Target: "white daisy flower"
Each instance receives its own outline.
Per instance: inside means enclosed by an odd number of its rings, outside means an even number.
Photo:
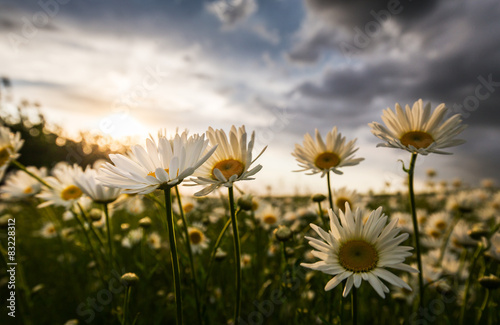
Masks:
[[[444,104],[440,104],[431,114],[430,102],[424,108],[423,101],[420,99],[414,103],[412,109],[407,104],[405,112],[400,105],[396,103],[394,112],[389,108],[384,111],[382,118],[385,126],[375,122],[368,124],[372,129],[372,133],[379,138],[386,142],[377,145],[377,147],[386,147],[403,149],[412,153],[416,153],[424,155],[431,153],[446,154],[451,154],[440,150],[446,148],[464,144],[465,140],[454,139],[454,137],[464,130],[467,126],[461,124],[461,118],[459,114],[455,114],[450,118],[444,121],[444,117],[448,110]]]
[[[147,243],[150,247],[151,249],[156,250],[160,249],[161,247],[161,237],[157,232],[153,232],[149,234],[147,238]]]
[[[496,232],[490,239],[490,243],[491,245],[488,251],[488,254],[493,258],[498,261],[500,261],[500,233]]]
[[[97,179],[101,174],[101,172],[91,168],[92,167],[87,167],[84,172],[82,171],[77,172],[74,178],[74,181],[78,187],[96,203],[111,203],[117,199],[121,192],[121,188],[105,187],[101,181]]]
[[[197,135],[187,136],[187,130],[181,134],[176,134],[173,139],[169,139],[159,134],[158,145],[152,137],[146,140],[146,148],[140,145],[134,145],[128,157],[120,154],[111,154],[110,158],[114,165],[106,163],[102,169],[103,174],[97,178],[106,186],[122,188],[124,193],[129,193],[148,194],[159,188],[162,189],[171,187],[181,183],[184,178],[189,176],[209,158],[217,147],[214,147],[207,151],[208,141],[202,136]]]
[[[81,167],[75,164],[72,167],[65,163],[58,164],[52,171],[53,176],[50,176],[44,179],[52,188],[43,188],[42,192],[36,196],[46,201],[37,207],[42,208],[51,205],[62,206],[69,210],[82,196],[83,192],[75,183],[74,178],[78,173],[82,171]]]
[[[188,236],[190,243],[192,252],[195,254],[201,254],[204,250],[208,248],[208,245],[210,241],[205,235],[204,232],[204,227],[200,225],[196,224],[195,225],[188,227]]]
[[[2,198],[7,199],[22,199],[26,198],[31,197],[37,194],[41,191],[41,183],[23,171],[19,170],[11,174],[6,178],[5,183],[0,189],[0,193],[2,193]],[[43,178],[47,176],[47,169],[43,167],[39,169],[33,166],[28,166],[27,170],[38,177]]]
[[[358,165],[365,158],[354,158],[354,153],[360,148],[355,148],[357,139],[351,140],[346,144],[346,138],[341,135],[335,126],[326,136],[326,144],[323,140],[318,130],[315,130],[315,141],[309,133],[304,136],[303,146],[295,143],[295,149],[292,154],[296,159],[299,166],[303,168],[297,171],[310,171],[308,175],[320,173],[322,178],[330,171],[340,175],[344,173],[338,169],[342,167]]]
[[[247,145],[247,133],[244,126],[237,128],[233,125],[229,133],[229,138],[222,129],[215,130],[210,127],[206,133],[211,146],[219,145],[214,153],[193,175],[198,177],[190,180],[196,183],[191,185],[202,185],[207,187],[196,193],[195,196],[205,196],[221,186],[231,187],[235,181],[249,180],[253,180],[253,176],[263,168],[260,164],[250,169],[250,167],[256,159],[257,160],[267,147],[264,148],[254,160],[252,160],[252,155],[255,139],[255,132],[252,132],[250,140]]]
[[[353,211],[358,207],[362,209],[360,197],[356,190],[350,190],[345,187],[343,187],[333,191],[333,199],[334,207],[338,212],[338,208],[344,212],[345,212],[345,206],[347,202]]]
[[[399,245],[409,237],[408,233],[399,234],[400,229],[396,227],[397,219],[392,220],[387,226],[387,216],[382,213],[382,206],[372,212],[365,223],[360,209],[353,213],[348,205],[345,213],[339,211],[339,216],[335,215],[331,209],[329,211],[331,231],[327,232],[314,224],[309,225],[320,236],[321,240],[306,236],[311,246],[317,250],[311,252],[322,261],[314,263],[301,263],[302,266],[335,276],[325,285],[325,291],[333,289],[344,280],[347,279],[343,294],[344,298],[348,295],[353,285],[358,289],[363,279],[368,282],[383,299],[390,289],[379,279],[383,280],[397,287],[401,287],[411,291],[410,287],[403,280],[386,269],[390,268],[410,272],[418,272],[417,270],[403,263],[406,257],[411,256],[412,247]]]
[[[255,216],[257,220],[259,220],[263,228],[268,230],[269,229],[275,227],[280,223],[282,219],[280,210],[277,208],[269,204],[268,204],[263,207],[257,211]]]
[[[20,156],[18,153],[24,143],[24,139],[22,141],[20,132],[12,133],[8,127],[4,127],[0,126],[0,180],[2,180],[6,170],[8,167],[11,160],[16,159]]]
[[[57,236],[57,232],[55,227],[53,223],[52,222],[48,222],[43,225],[42,229],[39,230],[39,235],[44,238],[53,238]]]

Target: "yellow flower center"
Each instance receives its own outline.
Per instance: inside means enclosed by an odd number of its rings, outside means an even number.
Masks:
[[[363,240],[352,240],[342,244],[339,250],[338,255],[340,263],[345,269],[354,272],[368,272],[374,269],[377,265],[379,259],[377,251],[373,245]]]
[[[274,215],[270,214],[263,216],[263,221],[265,224],[272,225],[276,223],[277,221],[277,217]]]
[[[27,187],[23,190],[24,195],[25,194],[29,194],[33,193],[33,190],[31,186]]]
[[[196,229],[193,229],[189,230],[189,238],[191,243],[196,245],[202,242],[204,236],[202,232],[200,230]]]
[[[82,192],[78,187],[74,185],[70,185],[61,191],[61,198],[66,201],[79,198],[83,193]]]
[[[146,175],[148,176],[152,176],[156,178],[156,175],[154,171],[150,172]],[[168,173],[169,173],[169,169],[167,168],[168,169],[163,169]]]
[[[194,209],[194,204],[190,203],[187,203],[183,205],[183,209],[185,213],[188,213]]]
[[[419,131],[411,131],[407,133],[406,133],[402,136],[400,140],[403,145],[409,147],[407,146],[411,145],[417,149],[426,148],[434,142],[434,141],[433,137],[429,134],[425,132]]]
[[[350,200],[344,197],[340,197],[338,198],[337,198],[335,203],[340,210],[345,213],[345,204],[348,203],[352,208],[352,204]]]
[[[8,162],[10,158],[11,154],[12,149],[13,150],[12,146],[7,146],[0,148],[0,166],[2,166]]]
[[[444,230],[446,229],[446,225],[447,225],[445,221],[444,220],[440,220],[435,223],[436,228],[438,228],[440,230]]]
[[[440,238],[441,234],[441,232],[437,229],[433,229],[429,231],[429,235],[434,238],[436,239]]]
[[[338,155],[334,153],[330,152],[325,152],[318,155],[315,160],[315,164],[319,169],[326,170],[324,169],[329,169],[336,166],[340,163],[340,159]]]
[[[215,180],[216,178],[213,171],[217,169],[221,172],[226,179],[229,179],[231,176],[236,175],[239,177],[243,172],[244,171],[244,167],[243,163],[237,160],[232,159],[229,159],[218,162],[213,168],[212,171],[212,176]]]

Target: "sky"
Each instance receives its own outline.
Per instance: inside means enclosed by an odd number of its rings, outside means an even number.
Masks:
[[[356,138],[359,149],[355,156],[366,158],[358,166],[343,168],[344,174],[332,178],[333,188],[346,187],[364,192],[370,189],[380,192],[389,181],[393,190],[401,188],[405,175],[398,160],[409,161],[410,153],[395,149],[375,147],[381,141],[371,133],[368,123],[381,120],[382,111],[398,103],[411,105],[420,98],[435,107],[444,102],[453,114],[460,114],[468,128],[459,136],[467,143],[450,149],[453,155],[431,155],[417,159],[417,185],[423,186],[426,169],[435,168],[439,179],[450,180],[457,178],[472,186],[478,186],[481,179],[492,178],[500,183],[500,32],[500,3],[496,0],[351,0],[205,0],[201,1],[119,0],[42,0],[38,1],[0,0],[0,75],[11,79],[13,98],[40,102],[48,120],[61,125],[70,133],[83,129],[119,138],[126,135],[135,135],[141,145],[149,133],[154,134],[161,128],[202,133],[210,126],[227,130],[233,125],[244,125],[256,134],[255,154],[269,146],[259,161],[263,168],[254,181],[241,184],[242,189],[258,191],[271,186],[274,194],[305,194],[326,192],[326,179],[292,171],[299,168],[291,154],[296,143],[302,143],[304,135],[318,129],[323,136],[335,126],[350,140]]]

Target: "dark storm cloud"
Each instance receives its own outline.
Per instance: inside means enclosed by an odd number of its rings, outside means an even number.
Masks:
[[[379,121],[383,109],[389,107],[393,109],[396,102],[410,105],[419,98],[432,102],[432,108],[443,101],[450,109],[450,114],[458,113],[469,126],[462,136],[468,143],[450,150],[456,153],[460,161],[447,158],[436,162],[443,164],[454,164],[455,170],[470,171],[468,178],[493,176],[499,179],[500,147],[497,140],[500,136],[500,34],[500,4],[496,1],[454,1],[424,2],[415,11],[403,10],[400,14],[391,16],[391,25],[380,25],[378,34],[362,39],[359,35],[369,21],[376,21],[370,11],[384,10],[388,1],[358,1],[342,7],[339,1],[306,1],[309,12],[308,22],[313,22],[315,17],[323,23],[309,26],[303,24],[298,44],[290,50],[289,57],[293,60],[319,64],[322,54],[341,64],[331,65],[316,78],[307,80],[299,84],[295,89],[308,100],[304,115],[317,121],[317,127],[326,127],[333,119],[348,127],[356,127],[356,123],[367,123],[373,120]],[[342,42],[354,46],[355,50],[346,55],[341,46]],[[366,42],[361,46],[356,46],[355,37]],[[377,139],[367,139],[376,144]]]

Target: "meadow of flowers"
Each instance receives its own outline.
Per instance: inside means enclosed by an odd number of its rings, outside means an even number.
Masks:
[[[324,138],[317,130],[298,143],[292,153],[301,171],[325,180],[325,191],[310,197],[275,197],[258,193],[243,193],[237,184],[246,181],[258,182],[259,157],[266,154],[266,148],[254,148],[256,134],[236,125],[226,131],[209,127],[205,134],[190,134],[186,131],[170,136],[163,129],[140,145],[132,146],[126,154],[110,154],[108,160],[85,166],[60,162],[50,170],[21,164],[19,158],[25,139],[7,127],[0,127],[1,229],[1,251],[6,269],[0,273],[2,308],[1,323],[36,324],[420,324],[499,324],[500,242],[500,193],[491,180],[485,180],[480,188],[469,188],[456,181],[452,184],[437,181],[436,171],[428,169],[428,188],[420,193],[414,190],[414,174],[418,155],[450,154],[450,148],[462,144],[464,140],[457,138],[465,128],[459,115],[447,116],[447,108],[442,104],[433,109],[419,100],[412,105],[383,111],[382,122],[367,125],[382,142],[378,146],[408,151],[409,165],[402,164],[401,173],[406,174],[408,190],[400,193],[363,195],[351,189],[333,187],[332,177],[341,177],[344,168],[362,168],[363,157],[357,157],[356,139],[346,139],[335,126]],[[187,185],[197,190],[194,196],[185,195]]]

